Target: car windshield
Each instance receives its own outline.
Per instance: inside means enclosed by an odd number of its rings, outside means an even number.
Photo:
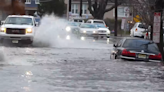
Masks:
[[[5,24],[17,24],[24,25],[22,24],[29,25],[33,25],[33,23],[32,18],[28,18],[20,17],[8,17],[6,20]]]
[[[79,19],[74,19],[74,22],[83,22],[83,20]]]
[[[72,23],[68,23],[69,26],[79,26],[81,24],[73,22]]]
[[[123,45],[124,48],[139,49],[146,49],[152,52],[158,52],[159,51],[157,45],[156,44],[151,42],[151,41],[146,40],[132,39],[127,39]],[[147,48],[147,46],[148,46],[148,47]]]
[[[96,26],[91,24],[83,24],[79,27],[84,28],[96,28]]]
[[[146,29],[147,28],[146,25],[142,24],[139,24],[138,27],[141,28]]]
[[[103,24],[97,24],[95,25],[99,28],[105,28],[107,27]]]

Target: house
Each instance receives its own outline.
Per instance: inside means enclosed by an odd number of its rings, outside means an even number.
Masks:
[[[69,9],[69,0],[65,0],[65,2],[67,6],[67,18],[70,17],[79,17],[80,5],[80,0],[72,0],[71,8],[71,12],[70,13],[68,7]],[[124,5],[120,6],[118,8],[118,18],[121,19],[125,18],[128,19],[132,19],[132,18],[129,13],[129,7],[128,7]],[[87,0],[83,0],[82,9],[82,17],[87,18],[93,18],[88,9],[88,2]],[[105,13],[104,18],[104,19],[108,18],[112,19],[116,18],[115,17],[114,13],[115,15],[115,9],[114,9],[110,11]],[[108,3],[107,8],[109,8],[109,7],[113,6],[114,3]]]
[[[25,3],[25,10],[27,15],[35,15],[33,14],[37,11],[38,5],[39,3],[40,5],[40,0],[26,0]]]

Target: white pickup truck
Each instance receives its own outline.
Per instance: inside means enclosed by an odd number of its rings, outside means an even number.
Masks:
[[[0,28],[0,40],[2,44],[4,40],[11,40],[12,42],[13,43],[17,43],[22,42],[27,44],[31,44],[33,43],[33,39],[35,34],[36,28],[38,25],[38,23],[36,22],[34,17],[33,16],[25,15],[10,15],[6,18],[7,19],[0,24],[2,24]]]

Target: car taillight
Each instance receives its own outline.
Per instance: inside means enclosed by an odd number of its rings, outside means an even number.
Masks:
[[[158,55],[151,55],[150,54],[149,59],[154,59],[157,60],[155,59],[160,60],[162,59],[162,56],[160,52]]]
[[[148,33],[146,33],[146,36],[148,36]]]
[[[125,48],[122,52],[122,55],[125,56],[134,56],[135,58],[136,54],[126,50]]]
[[[137,29],[137,27],[135,31],[139,30]]]

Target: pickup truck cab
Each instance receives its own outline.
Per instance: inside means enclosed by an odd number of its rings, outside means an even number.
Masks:
[[[14,43],[25,42],[27,44],[32,44],[33,42],[34,34],[35,36],[36,26],[39,24],[34,20],[36,19],[32,16],[26,15],[10,15],[6,18],[5,22],[4,20],[0,28],[0,39],[3,44],[3,40],[11,40],[13,44]]]

